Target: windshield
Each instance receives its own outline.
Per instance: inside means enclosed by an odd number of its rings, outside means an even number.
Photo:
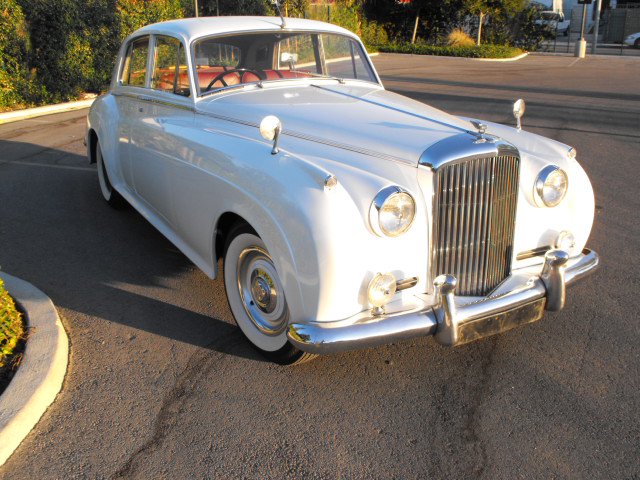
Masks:
[[[362,80],[372,82],[377,82],[374,74],[359,43],[347,36],[335,34],[300,32],[276,32],[272,33],[246,34],[208,38],[194,42],[194,60],[198,87],[201,94],[232,86],[265,81],[274,81],[300,78],[319,77]]]

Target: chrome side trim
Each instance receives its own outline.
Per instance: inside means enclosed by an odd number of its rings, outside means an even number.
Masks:
[[[288,340],[296,347],[307,352],[325,354],[375,346],[391,342],[435,334],[436,340],[445,345],[458,345],[467,341],[502,332],[515,326],[540,319],[539,301],[546,298],[546,309],[553,307],[553,298],[559,294],[553,282],[546,284],[540,276],[533,276],[523,284],[515,286],[510,291],[471,302],[465,302],[465,297],[456,297],[454,293],[456,281],[453,276],[445,275],[438,278],[436,285],[438,292],[436,305],[422,309],[377,316],[360,317],[330,322],[291,323],[287,331]],[[596,252],[585,249],[580,256],[570,259],[564,268],[564,287],[572,285],[597,269],[600,260]],[[503,322],[513,313],[524,312],[524,318]],[[555,259],[563,257],[562,252],[552,250],[550,256]],[[485,328],[492,321],[491,328]]]
[[[152,92],[141,94],[137,94],[128,92],[112,91],[111,94],[115,96],[120,96],[134,99],[143,102],[156,104],[158,105],[171,107],[189,111],[195,112],[195,107],[158,99],[148,95]]]

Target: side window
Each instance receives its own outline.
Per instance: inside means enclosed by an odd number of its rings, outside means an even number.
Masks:
[[[146,85],[146,66],[149,47],[149,36],[134,39],[129,45],[120,82],[124,85],[143,87]]]
[[[360,49],[354,41],[344,36],[323,34],[321,36],[323,48],[325,56],[326,72],[329,75],[346,78],[372,80],[372,76],[364,61],[360,55]]]
[[[185,51],[181,42],[174,38],[166,36],[156,36],[152,78],[151,81],[151,88],[184,96],[190,96],[188,74]]]
[[[277,48],[278,56],[276,63],[279,69],[287,67],[292,70],[307,71],[313,73],[321,73],[321,68],[316,57],[317,53],[317,36],[309,34],[299,34],[285,38],[280,41]]]

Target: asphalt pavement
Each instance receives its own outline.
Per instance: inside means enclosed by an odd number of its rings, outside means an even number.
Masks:
[[[575,146],[596,191],[596,219],[589,246],[600,253],[603,265],[597,273],[569,291],[567,308],[534,324],[452,350],[427,338],[321,358],[298,367],[281,367],[264,361],[247,344],[231,319],[221,280],[211,281],[135,211],[113,211],[100,198],[95,167],[88,165],[82,141],[86,111],[70,112],[0,126],[0,268],[27,280],[48,294],[58,308],[71,342],[70,362],[63,389],[35,429],[0,470],[0,479],[137,478],[489,478],[640,478],[640,363],[639,346],[640,156],[640,59],[531,56],[516,62],[493,63],[473,60],[382,54],[374,59],[387,88],[454,113],[512,124],[511,103],[519,97],[528,101],[523,128]]]

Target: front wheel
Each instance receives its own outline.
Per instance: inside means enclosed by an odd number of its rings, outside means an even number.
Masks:
[[[280,364],[290,365],[307,361],[317,356],[300,350],[288,342],[286,332],[289,321],[289,311],[283,288],[273,261],[263,241],[251,228],[245,225],[240,225],[231,231],[224,255],[224,281],[230,308],[237,324],[251,344],[270,360]]]
[[[114,189],[110,181],[102,154],[100,144],[97,140],[96,145],[96,162],[98,174],[99,187],[103,197],[110,206],[116,209],[120,209],[126,206],[126,202],[122,196]]]

